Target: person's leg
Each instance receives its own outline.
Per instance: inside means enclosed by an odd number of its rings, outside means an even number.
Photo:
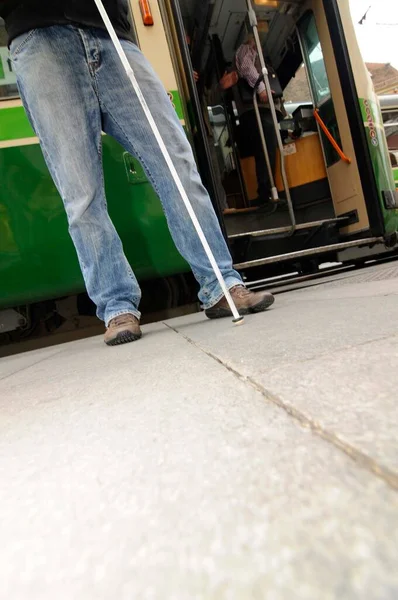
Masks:
[[[257,138],[257,142],[255,148],[255,154],[256,174],[258,186],[257,191],[258,196],[258,200],[261,204],[268,203],[271,195],[270,184],[269,176],[267,167],[264,156],[261,140]]]
[[[270,181],[263,148],[256,116],[254,109],[244,113],[240,118],[242,129],[245,135],[248,139],[251,154],[255,159],[257,184],[258,186],[257,193],[259,197],[251,202],[253,206],[261,205],[268,202],[271,194],[270,189]],[[268,137],[269,133],[266,122],[265,133],[268,149],[269,145]]]
[[[222,291],[158,145],[136,95],[109,38],[101,32],[95,30],[93,34],[101,46],[101,58],[95,75],[103,116],[103,126],[105,131],[113,136],[131,153],[139,159],[162,202],[170,230],[177,248],[190,265],[200,287],[199,298],[206,309],[218,303],[223,296]],[[135,45],[126,41],[121,42],[133,68],[140,86],[167,147],[228,287],[242,285],[242,277],[233,269],[231,257],[207,192],[203,186],[195,162],[191,147],[168,96],[163,86],[149,63]]]
[[[271,195],[271,184],[268,170],[265,158],[262,142],[258,128],[257,119],[256,120],[256,137],[254,146],[255,148],[256,170],[258,185],[258,194],[260,199],[265,203],[269,202]],[[277,140],[272,118],[270,111],[265,109],[260,110],[262,124],[264,132],[272,172],[275,173],[276,161]]]
[[[89,61],[95,59],[94,49],[85,47],[79,31],[71,27],[57,26],[35,30],[16,39],[11,46],[11,53],[23,102],[33,127],[39,138],[46,162],[65,205],[70,231],[78,256],[89,296],[96,304],[98,317],[108,324],[115,317],[129,313],[139,318],[140,288],[124,255],[121,242],[107,212],[103,178],[101,154],[101,112]]]
[[[261,202],[262,204],[268,202],[270,194],[270,187],[269,176],[266,163],[257,120],[254,110],[249,112],[250,118],[250,134],[253,154],[255,159],[257,183],[258,187],[257,190],[258,198],[256,203]]]
[[[272,117],[270,110],[262,110],[261,113],[262,122],[265,135],[272,172],[275,174],[276,165],[277,145],[277,137]]]

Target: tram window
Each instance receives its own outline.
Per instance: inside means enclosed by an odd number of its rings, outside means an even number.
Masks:
[[[336,142],[341,148],[341,139],[332,98],[321,45],[314,15],[312,12],[308,12],[300,22],[299,27],[310,84],[316,108]],[[323,132],[321,133],[327,166],[329,167],[340,161],[340,157]]]
[[[304,63],[302,63],[292,78],[283,91],[285,104],[294,103],[296,109],[296,104],[308,103],[312,103],[312,98],[306,69]]]
[[[394,151],[398,150],[398,109],[390,110],[382,113],[383,117],[383,121],[387,139],[389,149]]]
[[[315,21],[312,15],[306,22],[302,30],[303,40],[307,53],[308,59],[308,67],[312,83],[312,87],[317,107],[330,97],[330,89],[320,41],[318,35]]]
[[[16,82],[16,77],[13,71],[11,59],[10,60],[7,44],[7,35],[3,19],[0,19],[0,100],[15,98],[19,96],[19,94]]]

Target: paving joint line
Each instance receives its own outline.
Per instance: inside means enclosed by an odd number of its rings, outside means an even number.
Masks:
[[[391,488],[398,491],[398,473],[397,473],[382,465],[363,452],[339,438],[336,434],[325,429],[322,425],[295,408],[287,404],[280,398],[265,388],[252,377],[243,375],[233,367],[209,351],[204,348],[193,340],[164,321],[163,324],[185,340],[194,347],[218,363],[241,381],[248,384],[263,396],[263,398],[277,406],[294,419],[303,427],[310,430],[316,435],[342,452],[358,465],[380,479]]]

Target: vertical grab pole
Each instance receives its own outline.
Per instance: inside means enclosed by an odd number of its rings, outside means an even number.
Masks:
[[[224,280],[222,274],[195,213],[162,137],[141,90],[138,83],[133,70],[123,49],[118,37],[101,0],[95,0],[96,5],[104,22],[105,26],[122,63],[127,75],[130,80],[161,151],[172,177],[194,226],[209,261],[215,274],[233,315],[233,321],[235,324],[242,323],[244,318],[240,315]]]
[[[278,143],[280,153],[282,178],[285,190],[291,224],[291,235],[296,231],[296,220],[286,173],[285,160],[282,140],[280,134],[280,130],[271,88],[269,81],[268,72],[265,62],[258,32],[257,19],[256,14],[252,6],[251,0],[247,0],[248,13],[249,17],[249,21],[252,28],[260,61],[265,83],[273,121]]]

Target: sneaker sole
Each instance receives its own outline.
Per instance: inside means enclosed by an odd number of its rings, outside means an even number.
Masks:
[[[135,334],[131,332],[126,331],[126,332],[119,333],[116,338],[113,339],[105,342],[107,346],[115,346],[133,342],[138,340],[142,338],[142,333],[138,334]]]
[[[270,297],[272,298],[267,298],[252,307],[239,309],[239,314],[242,316],[263,312],[272,306],[275,301],[275,297]],[[229,309],[223,308],[219,308],[217,309],[209,309],[205,311],[206,316],[210,319],[216,319],[228,317],[233,317],[232,313]]]

